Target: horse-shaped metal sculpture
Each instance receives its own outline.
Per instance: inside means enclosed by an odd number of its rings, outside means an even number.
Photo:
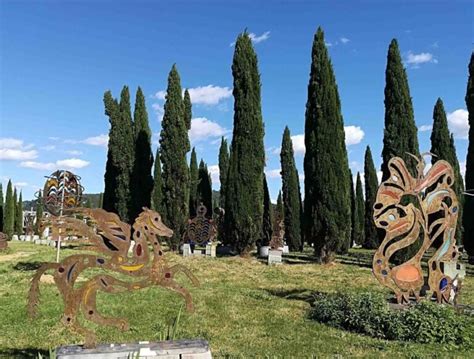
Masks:
[[[129,327],[126,319],[105,317],[98,312],[96,306],[97,291],[115,293],[140,289],[154,285],[163,287],[178,293],[185,299],[188,311],[193,311],[193,302],[189,291],[178,284],[173,277],[180,272],[184,273],[196,287],[200,283],[188,268],[180,264],[168,265],[157,237],[172,237],[173,231],[163,224],[160,214],[145,207],[133,224],[133,238],[135,242],[132,256],[127,256],[131,243],[130,237],[131,229],[129,224],[122,222],[116,214],[100,209],[79,208],[74,210],[93,221],[96,230],[79,219],[64,217],[59,221],[51,220],[53,225],[67,227],[70,231],[87,238],[96,254],[77,254],[69,256],[59,263],[46,263],[41,266],[33,278],[29,294],[28,313],[32,318],[36,315],[39,298],[39,284],[41,276],[48,270],[54,270],[54,280],[63,298],[65,308],[62,322],[71,329],[85,336],[85,347],[93,347],[96,343],[96,335],[79,324],[77,316],[81,310],[86,319],[101,325],[110,325],[126,331]],[[76,279],[84,271],[91,268],[107,269],[107,273],[97,275],[88,280],[79,288],[75,288]],[[110,274],[114,272],[138,278],[136,282],[129,282],[118,279]],[[152,249],[154,258],[150,259],[149,244]]]

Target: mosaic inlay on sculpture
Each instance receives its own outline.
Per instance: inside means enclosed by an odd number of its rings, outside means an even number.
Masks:
[[[385,236],[373,259],[373,273],[382,285],[394,290],[398,303],[408,303],[412,294],[418,301],[425,282],[421,264],[422,257],[438,238],[443,241],[428,261],[428,279],[429,293],[439,302],[455,302],[461,285],[458,274],[451,276],[444,272],[449,263],[456,265],[459,254],[455,237],[458,214],[458,201],[452,187],[455,180],[453,169],[447,161],[439,160],[425,173],[425,162],[422,154],[419,159],[411,154],[417,161],[417,174],[416,178],[411,175],[404,161],[398,157],[392,158],[388,164],[390,175],[379,187],[374,208],[374,218],[376,226],[385,231]],[[392,267],[388,261],[398,251],[408,247],[418,241],[422,243],[419,249],[412,257],[402,264]]]

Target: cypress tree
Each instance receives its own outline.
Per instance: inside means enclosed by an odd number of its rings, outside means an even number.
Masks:
[[[3,224],[4,208],[4,204],[3,187],[1,183],[0,184],[0,232],[3,232]]]
[[[191,153],[190,164],[190,180],[189,187],[190,185],[189,194],[189,207],[190,217],[192,218],[196,216],[196,208],[198,204],[198,190],[199,178],[200,174],[197,162],[197,157],[194,146]]]
[[[151,174],[153,163],[153,157],[151,149],[151,131],[149,127],[148,118],[145,102],[145,97],[140,87],[138,87],[135,104],[134,115],[134,160],[130,186],[131,190],[131,198],[130,219],[131,223],[142,211],[142,207],[151,208],[151,193],[153,189],[153,179]]]
[[[462,210],[464,186],[459,164],[456,154],[454,139],[449,131],[447,119],[442,100],[438,98],[433,111],[433,127],[431,135],[431,148],[430,152],[437,157],[433,156],[431,160],[433,165],[439,160],[446,160],[453,168],[455,176],[455,180],[453,188],[459,201],[458,216],[458,221],[456,233],[456,237],[459,242],[461,241],[463,232],[462,225]]]
[[[98,208],[103,208],[103,192],[101,192],[99,196],[99,201]]]
[[[198,174],[197,195],[197,204],[202,203],[207,209],[206,217],[212,218],[213,209],[212,206],[212,187],[211,178],[207,166],[201,158],[199,166]]]
[[[219,157],[218,161],[219,169],[220,191],[220,207],[225,209],[225,188],[227,180],[228,169],[229,165],[229,157],[228,144],[226,139],[223,136],[221,139],[221,143],[219,151]]]
[[[42,193],[40,189],[39,194],[37,199],[36,210],[36,216],[35,229],[35,233],[41,236],[42,234],[39,229],[40,228],[40,224],[43,217],[43,206]]]
[[[393,39],[389,46],[387,57],[387,63],[385,75],[386,83],[384,92],[385,96],[384,102],[385,106],[384,134],[382,156],[382,179],[386,180],[389,176],[388,164],[389,160],[395,156],[401,157],[405,162],[409,171],[413,176],[417,176],[416,166],[418,162],[407,153],[419,156],[419,150],[417,134],[417,128],[414,119],[413,107],[408,82],[406,71],[403,66],[397,40]],[[421,244],[421,242],[416,240],[413,244],[396,252],[393,257],[394,263],[400,263],[412,257],[416,252]],[[370,240],[370,238],[366,238],[366,242]],[[371,245],[375,245],[374,241]]]
[[[130,176],[133,165],[134,140],[128,87],[124,86],[121,95],[120,105],[112,96],[110,91],[105,92],[104,97],[105,113],[109,118],[110,125],[108,149],[106,168],[104,179],[105,184],[103,204],[104,209],[118,214],[122,220],[127,222],[129,218],[130,192]]]
[[[365,241],[365,204],[364,200],[362,182],[358,171],[356,180],[355,203],[355,214],[354,218],[355,223],[354,227],[355,231],[354,236],[354,242],[359,245],[362,245]]]
[[[284,208],[283,203],[281,190],[280,189],[277,199],[277,201],[275,213],[275,220],[278,221],[283,220],[284,218]]]
[[[154,167],[154,181],[152,195],[152,208],[159,213],[162,214],[164,210],[163,205],[164,198],[163,197],[163,185],[161,169],[161,162],[160,158],[159,149],[157,149],[155,158]]]
[[[15,211],[15,204],[13,194],[13,190],[11,180],[9,180],[7,186],[6,196],[5,200],[4,217],[4,226],[3,230],[7,237],[11,239],[14,231]]]
[[[352,171],[350,170],[350,188],[351,210],[351,233],[350,242],[348,248],[350,248],[354,245],[355,241],[356,231],[355,227],[357,222],[356,219],[356,197],[354,189],[354,185]]]
[[[373,207],[375,203],[378,189],[378,180],[370,148],[371,147],[367,146],[365,154],[364,168],[365,180],[365,217],[364,228],[365,236],[363,244],[364,248],[374,249],[378,247],[379,243],[378,234],[373,217],[374,210]]]
[[[23,233],[23,217],[22,192],[20,192],[17,204],[16,203],[15,214],[15,233],[19,235]]]
[[[239,35],[236,41],[232,67],[233,79],[234,113],[234,122],[225,199],[225,231],[228,238],[240,254],[246,254],[253,248],[255,243],[261,237],[263,218],[263,171],[265,162],[264,139],[264,129],[261,110],[260,77],[258,70],[257,58],[249,35],[246,31]]]
[[[282,191],[283,196],[284,210],[285,240],[291,251],[302,251],[303,243],[301,237],[301,214],[302,207],[300,189],[298,174],[294,158],[293,146],[289,129],[286,126],[283,135],[280,157],[281,159]]]
[[[345,136],[339,96],[334,73],[325,43],[323,30],[319,27],[314,37],[312,52],[312,59],[305,118],[305,143],[306,151],[304,160],[305,182],[305,238],[314,242],[315,254],[321,261],[326,262],[331,261],[335,252],[341,249],[344,244],[350,241],[350,184],[347,151],[345,145]]]
[[[263,191],[264,195],[263,212],[262,236],[259,246],[268,246],[271,240],[273,232],[273,210],[271,202],[267,182],[265,174],[263,180]]]
[[[17,227],[17,214],[18,200],[18,196],[16,187],[13,187],[14,190],[13,195],[13,228],[15,234]]]
[[[189,150],[189,142],[187,128],[184,119],[183,100],[179,74],[175,65],[173,65],[168,78],[167,94],[164,109],[164,113],[160,138],[160,152],[162,164],[163,191],[164,199],[164,216],[165,222],[174,232],[173,237],[169,239],[169,244],[172,250],[176,250],[178,246],[185,228],[189,213],[189,172],[186,158],[186,154]]]
[[[417,173],[416,168],[417,161],[406,153],[410,153],[419,157],[419,150],[417,134],[417,128],[414,119],[413,107],[411,99],[406,71],[403,66],[397,40],[393,39],[390,44],[387,57],[387,63],[385,76],[386,82],[384,93],[385,93],[385,124],[382,155],[383,163],[382,162],[383,181],[389,177],[388,164],[389,160],[395,156],[401,157],[414,177]]]
[[[469,142],[467,153],[465,180],[465,187],[470,195],[465,196],[463,219],[464,232],[464,240],[463,242],[466,250],[470,257],[470,262],[474,264],[474,181],[474,51],[471,55],[469,66],[469,75],[465,99],[468,112],[468,122],[470,127],[468,136]]]
[[[192,106],[191,99],[187,88],[184,93],[183,105],[184,107],[184,118],[187,130],[191,130],[192,112]]]

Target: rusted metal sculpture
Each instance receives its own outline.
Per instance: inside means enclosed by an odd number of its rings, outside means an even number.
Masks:
[[[8,245],[7,238],[8,238],[6,234],[2,232],[0,232],[0,250],[7,249]]]
[[[56,216],[61,215],[61,210],[74,208],[80,206],[82,199],[83,188],[80,183],[80,177],[69,171],[62,170],[58,170],[48,176],[43,189],[43,199],[46,210]]]
[[[272,237],[271,241],[270,242],[270,248],[276,250],[283,248],[284,244],[283,240],[285,231],[284,230],[284,221],[281,219],[275,221]]]
[[[392,158],[388,164],[390,176],[379,187],[374,208],[374,218],[376,226],[385,231],[385,236],[373,259],[373,273],[380,283],[393,290],[399,303],[408,303],[410,295],[414,295],[416,299],[420,300],[420,292],[424,284],[424,278],[421,264],[421,260],[424,254],[432,245],[437,238],[442,238],[442,244],[428,261],[428,284],[431,292],[438,302],[450,302],[456,295],[460,286],[460,278],[448,276],[443,269],[449,264],[455,264],[459,254],[456,244],[455,235],[458,213],[458,201],[452,188],[455,179],[453,170],[449,163],[443,160],[437,161],[424,175],[425,163],[422,155],[419,159],[412,155],[418,162],[416,179],[411,175],[402,159],[398,157]],[[406,262],[394,267],[390,267],[389,261],[394,253],[413,244],[418,241],[422,241],[421,245],[415,255]]]
[[[85,336],[85,347],[94,347],[97,339],[94,333],[80,325],[77,317],[81,310],[86,319],[98,324],[114,326],[122,330],[128,330],[128,324],[125,319],[104,317],[96,309],[96,296],[98,291],[113,293],[136,290],[155,285],[174,291],[184,297],[188,311],[193,311],[192,298],[188,290],[179,285],[174,278],[180,272],[185,274],[196,287],[200,283],[187,267],[179,264],[169,265],[165,259],[159,242],[158,237],[171,237],[174,232],[163,224],[159,213],[145,207],[133,224],[133,239],[135,243],[132,256],[127,256],[131,243],[131,228],[129,224],[122,222],[116,214],[100,209],[79,208],[74,211],[87,217],[93,222],[95,229],[87,225],[82,219],[66,218],[60,222],[54,222],[54,226],[68,227],[71,233],[87,237],[91,247],[97,254],[77,254],[69,256],[59,263],[47,263],[41,266],[33,278],[29,293],[28,312],[31,318],[36,315],[39,298],[39,284],[41,276],[48,270],[54,270],[54,280],[63,298],[65,308],[62,322],[73,331]],[[76,279],[84,271],[93,268],[99,268],[107,271],[102,274],[92,277],[79,288],[75,288]],[[136,281],[123,281],[112,276],[113,272],[139,279]],[[153,255],[150,259],[149,245],[152,249]]]
[[[206,217],[207,209],[202,203],[196,208],[196,216],[192,219],[188,219],[188,224],[186,230],[183,235],[183,243],[193,243],[201,246],[206,244],[210,242],[214,242],[216,238],[217,233],[216,226],[213,220]]]
[[[29,213],[28,212],[25,216],[24,222],[25,226],[25,234],[28,235],[33,235],[34,233],[35,221],[35,217],[33,214]]]

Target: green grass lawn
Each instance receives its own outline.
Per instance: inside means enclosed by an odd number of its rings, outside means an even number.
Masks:
[[[362,265],[346,264],[356,257],[359,264],[367,263],[371,253],[361,250],[354,250],[349,257],[339,257],[338,263],[323,266],[312,263],[307,255],[290,256],[288,264],[270,267],[254,258],[245,259],[238,257],[185,259],[170,253],[165,256],[170,262],[183,263],[189,266],[201,282],[200,288],[193,288],[185,277],[178,280],[192,291],[196,311],[192,314],[183,311],[178,330],[178,338],[203,338],[209,341],[214,358],[233,357],[287,358],[326,357],[340,354],[344,357],[474,357],[474,344],[460,348],[438,345],[428,345],[380,340],[340,330],[307,319],[310,306],[307,300],[314,291],[328,292],[341,291],[374,291],[389,294],[372,275],[370,269]],[[58,345],[82,343],[83,338],[67,331],[59,322],[62,312],[62,302],[55,285],[42,283],[38,318],[32,321],[26,316],[26,299],[31,277],[34,273],[35,262],[54,261],[56,252],[53,248],[20,242],[9,242],[10,250],[0,254],[0,355],[25,357]],[[100,294],[98,298],[98,308],[104,315],[126,317],[130,323],[130,330],[126,333],[110,327],[99,328],[87,322],[87,327],[96,329],[99,342],[114,343],[158,340],[161,332],[176,316],[183,302],[178,295],[160,288],[149,288],[144,290],[114,295]],[[474,277],[468,277],[464,282],[462,303],[474,304]],[[61,252],[62,258],[79,250],[68,249]]]

